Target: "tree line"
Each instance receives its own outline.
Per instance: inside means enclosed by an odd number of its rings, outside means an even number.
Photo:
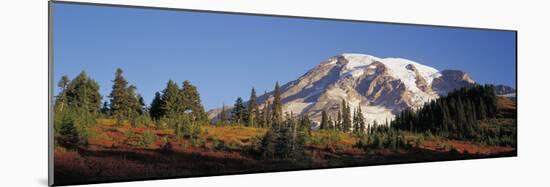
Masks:
[[[100,111],[101,101],[102,98],[99,92],[99,84],[88,76],[86,72],[82,71],[72,81],[66,76],[62,76],[57,86],[60,88],[60,92],[56,97],[54,105],[54,132],[56,137],[58,137],[56,142],[63,146],[71,148],[79,144],[86,144],[86,137],[88,133],[86,127],[95,123],[95,118]]]
[[[223,105],[221,110],[217,117],[218,123],[221,124],[235,124],[244,125],[250,127],[260,127],[267,128],[271,127],[275,123],[281,123],[284,118],[283,109],[282,111],[281,92],[280,87],[278,82],[276,82],[273,93],[273,97],[270,102],[270,99],[266,99],[263,104],[263,108],[261,110],[259,105],[257,99],[255,88],[252,88],[249,100],[245,103],[241,97],[237,98],[233,106],[230,110]],[[264,95],[268,95],[265,92]]]
[[[391,126],[396,129],[419,132],[429,131],[436,134],[461,139],[471,139],[477,137],[480,130],[478,121],[490,118],[495,118],[497,114],[497,97],[495,93],[494,86],[490,85],[481,86],[481,84],[466,88],[462,88],[450,93],[446,96],[427,103],[419,109],[408,109],[404,110],[391,122]]]
[[[263,104],[263,108],[260,109],[257,99],[255,88],[252,88],[249,100],[245,103],[241,97],[238,97],[231,109],[226,108],[225,104],[223,105],[221,110],[217,117],[217,124],[237,124],[252,127],[259,127],[268,128],[272,126],[273,122],[278,123],[288,118],[289,114],[283,114],[282,108],[280,87],[277,81],[275,85],[272,98],[266,98]],[[358,107],[351,112],[351,108],[346,100],[342,100],[336,119],[332,119],[324,109],[322,112],[319,129],[341,131],[347,133],[364,133],[367,126],[364,116],[360,107]],[[307,114],[299,115],[299,118],[306,118],[311,123],[312,123]],[[268,95],[265,92],[264,95]]]
[[[142,96],[137,93],[137,87],[129,83],[125,78],[123,74],[123,70],[120,68],[116,70],[111,93],[108,96],[109,102],[105,101],[101,105],[102,97],[99,91],[99,84],[94,80],[83,70],[71,81],[67,75],[62,76],[58,84],[59,92],[55,97],[54,110],[54,131],[58,138],[59,143],[68,147],[72,145],[85,144],[87,134],[88,134],[87,128],[95,123],[96,117],[116,118],[118,124],[128,121],[133,125],[145,125],[153,123],[162,124],[161,126],[175,128],[176,132],[180,132],[188,126],[194,124],[199,124],[207,121],[207,116],[201,103],[200,95],[196,87],[186,80],[182,83],[181,89],[176,82],[169,80],[165,89],[161,92],[157,92],[149,107],[146,106]]]
[[[324,109],[321,113],[321,119],[319,129],[324,130],[334,130],[343,132],[347,133],[351,133],[362,134],[366,132],[366,127],[370,125],[368,125],[365,120],[365,116],[363,115],[361,107],[357,107],[357,108],[353,110],[353,115],[351,112],[351,108],[345,99],[341,101],[340,109],[337,114],[337,117],[333,120]]]
[[[299,159],[304,157],[305,153],[305,148],[304,148],[306,140],[311,134],[311,123],[312,123],[307,114],[303,115],[295,116],[292,112],[283,114],[281,96],[281,90],[277,81],[273,93],[273,98],[271,102],[266,99],[266,102],[262,111],[260,112],[256,103],[255,90],[252,88],[251,95],[247,109],[243,110],[238,97],[232,112],[234,122],[240,120],[239,111],[245,111],[242,116],[244,120],[249,126],[255,124],[259,127],[267,127],[269,129],[263,137],[260,146],[260,153],[263,159]]]
[[[241,125],[249,127],[264,128],[268,128],[268,130],[261,140],[258,151],[262,159],[296,159],[303,158],[305,151],[304,146],[306,141],[311,135],[311,126],[312,122],[307,115],[296,115],[291,112],[284,113],[281,98],[281,89],[278,82],[276,81],[272,97],[265,100],[261,109],[257,101],[256,90],[252,88],[249,100],[245,103],[240,96],[236,99],[232,109],[226,109],[224,104],[221,110],[217,117],[217,124],[222,125]]]

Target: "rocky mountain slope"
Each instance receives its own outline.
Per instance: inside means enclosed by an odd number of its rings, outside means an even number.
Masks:
[[[394,115],[406,108],[413,107],[420,107],[425,103],[458,88],[474,84],[474,80],[465,72],[457,70],[447,70],[439,71],[433,68],[410,60],[398,58],[380,58],[373,56],[361,54],[342,54],[330,58],[315,67],[297,79],[281,86],[283,107],[284,112],[299,114],[307,114],[316,122],[320,121],[321,111],[326,110],[331,116],[335,117],[343,99],[349,103],[353,110],[360,106],[367,121],[371,123],[375,120],[380,123],[393,119]],[[258,102],[262,108],[266,100],[272,100],[272,91],[258,97]],[[210,111],[209,116],[214,119],[220,109]]]

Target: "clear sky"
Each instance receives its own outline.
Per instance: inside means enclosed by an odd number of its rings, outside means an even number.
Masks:
[[[112,7],[54,3],[53,34],[54,79],[56,83],[63,74],[72,78],[84,70],[101,85],[101,92],[105,100],[110,92],[116,68],[121,67],[128,81],[136,86],[148,104],[156,91],[161,91],[169,79],[182,83],[185,79],[197,86],[206,109],[232,104],[238,96],[248,99],[252,86],[260,93],[272,90],[276,80],[282,84],[294,80],[327,58],[343,53],[361,53],[381,57],[397,57],[409,59],[439,69],[456,69],[466,71],[479,83],[503,84],[515,87],[516,38],[515,32],[372,23],[242,15],[149,9]]]

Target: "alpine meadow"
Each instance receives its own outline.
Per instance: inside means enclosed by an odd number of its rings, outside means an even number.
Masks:
[[[52,74],[55,85],[53,103],[53,155],[55,184],[60,185],[281,171],[468,159],[517,156],[517,117],[515,32],[477,29],[472,29],[252,15],[74,4],[57,2],[52,5],[54,9],[54,70]]]

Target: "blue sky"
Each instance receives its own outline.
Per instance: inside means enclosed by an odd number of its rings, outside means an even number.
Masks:
[[[258,93],[272,90],[275,82],[285,83],[294,80],[322,61],[330,57],[343,53],[362,53],[382,57],[397,57],[409,59],[439,69],[458,69],[468,72],[477,82],[509,85],[515,87],[515,59],[516,36],[515,32],[373,23],[275,17],[163,10],[98,6],[54,3],[53,29],[54,81],[58,81],[63,74],[73,78],[83,69],[100,84],[104,99],[110,93],[115,70],[118,66],[123,69],[125,77],[136,86],[148,104],[156,91],[161,91],[169,79],[179,82],[189,80],[198,87],[206,109],[232,104],[238,96],[248,99],[251,87],[255,87]]]

